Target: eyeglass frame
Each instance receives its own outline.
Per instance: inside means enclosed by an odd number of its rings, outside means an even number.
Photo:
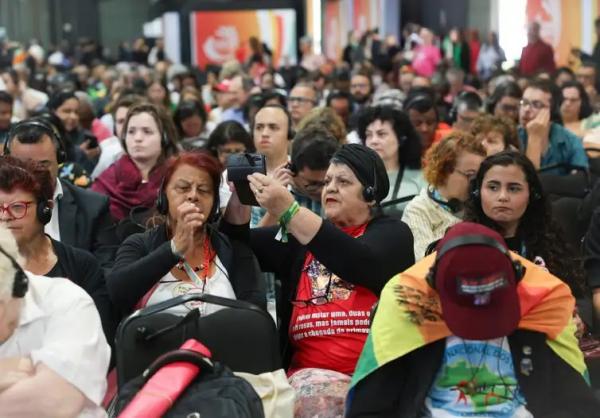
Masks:
[[[463,171],[456,168],[455,167],[454,171],[460,174],[465,177],[470,181],[476,177],[477,173],[469,174]]]
[[[545,108],[549,108],[551,106],[537,100],[531,101],[530,101],[526,99],[520,99],[519,104],[520,108],[530,107],[533,109],[537,110],[541,110]]]
[[[4,203],[5,204],[0,204],[0,216],[3,216],[4,212],[7,212],[12,219],[17,220],[23,219],[23,218],[27,216],[27,212],[30,205],[36,202],[32,201],[16,201],[8,204]],[[23,215],[19,217],[15,216],[11,208],[10,207],[17,204],[24,204],[25,206],[25,210]]]
[[[299,299],[294,299],[290,300],[291,304],[296,307],[306,308],[310,306],[321,306],[325,305],[331,301],[330,295],[333,273],[329,271],[329,279],[324,294],[320,296],[314,296],[308,299],[301,300]],[[315,303],[314,300],[324,300],[324,303]]]
[[[299,96],[289,96],[286,101],[290,104],[294,102],[296,102],[300,104],[305,104],[309,103],[315,105],[317,104],[317,100]]]

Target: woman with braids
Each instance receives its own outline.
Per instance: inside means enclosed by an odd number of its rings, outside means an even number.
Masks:
[[[516,151],[504,151],[487,158],[482,163],[476,177],[472,182],[470,198],[466,203],[465,220],[482,224],[500,232],[511,250],[545,268],[568,284],[580,305],[586,295],[582,266],[576,260],[575,255],[565,243],[552,219],[550,204],[543,192],[541,183],[534,167],[527,157]]]

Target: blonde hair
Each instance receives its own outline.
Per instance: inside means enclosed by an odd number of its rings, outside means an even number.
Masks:
[[[14,281],[14,276],[15,270],[12,263],[4,254],[0,253],[0,301],[4,301],[11,297]],[[23,265],[23,260],[20,254],[19,255],[17,244],[15,239],[11,232],[2,224],[0,224],[0,246],[5,252],[16,260],[19,265]]]

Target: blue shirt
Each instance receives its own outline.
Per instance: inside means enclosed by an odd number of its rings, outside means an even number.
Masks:
[[[581,139],[561,125],[552,122],[549,135],[549,144],[548,148],[541,158],[540,169],[557,164],[566,164],[577,167],[588,168],[589,165],[587,156],[582,144]],[[519,127],[518,133],[523,151],[527,149],[527,132],[523,127]],[[571,169],[563,167],[558,167],[544,171],[544,173],[553,174],[566,175],[570,173]]]

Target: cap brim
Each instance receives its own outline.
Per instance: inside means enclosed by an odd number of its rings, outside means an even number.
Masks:
[[[442,306],[443,318],[453,335],[466,339],[473,340],[485,340],[498,338],[510,335],[517,329],[520,321],[520,306],[518,297],[516,292],[511,293],[507,292],[492,302],[488,305],[480,306],[462,306],[446,298],[441,298]]]

